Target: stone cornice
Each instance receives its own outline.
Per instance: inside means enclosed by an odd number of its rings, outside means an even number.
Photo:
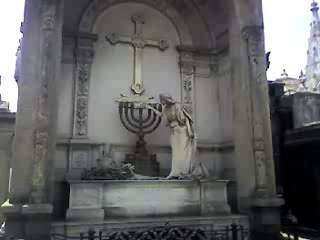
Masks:
[[[115,143],[107,144],[102,142],[96,141],[89,139],[75,139],[63,138],[59,138],[57,141],[57,146],[80,145],[100,146],[105,145],[110,145],[112,149],[117,149],[121,152],[122,151],[134,151],[135,147],[135,144]],[[225,142],[215,143],[204,141],[199,141],[198,144],[198,148],[200,152],[229,152],[234,150],[234,145],[232,141]],[[163,152],[168,153],[172,150],[171,149],[170,145],[162,144],[148,144],[148,149],[151,151]]]

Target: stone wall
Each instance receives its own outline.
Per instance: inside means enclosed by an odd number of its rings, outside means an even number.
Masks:
[[[121,93],[130,94],[130,87],[133,83],[134,63],[134,53],[132,45],[123,43],[111,44],[106,39],[106,35],[116,33],[122,36],[131,36],[134,31],[134,25],[130,18],[134,14],[143,13],[145,20],[142,34],[144,38],[156,40],[163,39],[168,40],[169,46],[164,52],[156,48],[144,47],[143,52],[143,82],[145,89],[144,95],[155,97],[158,102],[158,93],[169,93],[177,100],[193,108],[193,115],[197,134],[199,141],[199,157],[206,165],[212,173],[223,177],[222,169],[227,162],[228,168],[234,164],[224,159],[231,159],[230,151],[224,152],[224,144],[232,145],[232,99],[229,94],[231,86],[230,63],[226,51],[222,54],[208,54],[209,48],[203,49],[201,53],[196,53],[192,47],[191,41],[180,25],[185,23],[175,22],[164,14],[145,4],[137,3],[123,3],[118,5],[111,6],[101,13],[93,25],[92,32],[80,35],[68,36],[73,33],[65,33],[63,52],[62,74],[58,86],[58,124],[57,135],[60,140],[57,150],[57,156],[55,164],[57,173],[55,179],[59,181],[64,178],[65,173],[70,171],[79,173],[80,169],[94,166],[98,154],[104,149],[108,150],[110,145],[114,154],[114,158],[120,161],[125,159],[125,154],[134,151],[136,136],[125,129],[120,122],[117,105],[115,101]],[[169,131],[163,121],[158,129],[146,137],[149,152],[157,154],[162,176],[168,174],[171,166],[171,158],[169,140]],[[189,43],[191,48],[183,49],[185,43]],[[75,60],[74,51],[78,54]],[[178,51],[178,45],[183,48]],[[77,138],[83,139],[78,142]],[[77,41],[73,40],[78,37]]]

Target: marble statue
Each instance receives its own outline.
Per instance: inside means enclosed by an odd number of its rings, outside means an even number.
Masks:
[[[195,155],[197,146],[197,141],[195,133],[193,126],[193,121],[190,113],[179,103],[173,99],[170,95],[164,94],[160,94],[160,101],[164,108],[164,113],[167,119],[167,125],[170,129],[170,140],[172,151],[172,167],[168,179],[183,179],[193,177],[200,178],[204,178],[209,176],[208,171],[204,165],[200,161],[196,159]]]

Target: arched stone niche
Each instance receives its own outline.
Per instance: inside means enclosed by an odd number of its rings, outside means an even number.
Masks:
[[[140,4],[146,6],[160,13],[168,19],[174,27],[179,37],[179,42],[170,47],[175,49],[177,45],[185,46],[189,49],[194,49],[194,39],[197,45],[202,41],[202,46],[207,46],[211,45],[210,35],[202,19],[197,12],[197,7],[190,5],[191,1],[181,4],[182,2],[177,3],[176,1],[166,0],[159,1],[155,0],[137,0],[133,1],[123,0],[93,0],[86,9],[82,15],[79,25],[79,33],[90,34],[94,32],[94,28],[97,21],[108,9],[124,4]],[[91,67],[95,52],[92,48],[94,38],[79,37],[77,47],[77,56],[75,93],[74,108],[73,133],[73,137],[88,138],[88,105],[89,88],[91,76]],[[180,65],[181,80],[184,90],[181,91],[181,101],[189,105],[190,109],[194,108],[193,94],[194,74],[193,57],[191,53],[181,51],[177,60]],[[99,41],[101,41],[101,36],[98,36]]]
[[[133,13],[143,13],[146,21],[143,27],[143,36],[148,39],[164,39],[169,41],[169,48],[164,51],[152,48],[144,48],[143,53],[143,79],[146,90],[144,95],[158,97],[158,93],[170,93],[178,100],[195,110],[196,94],[195,80],[208,89],[204,83],[215,89],[215,84],[211,79],[204,80],[200,78],[196,80],[194,50],[201,45],[202,49],[210,49],[212,42],[206,25],[198,13],[198,8],[192,5],[192,1],[186,1],[186,6],[177,6],[174,1],[138,0],[132,1],[116,0],[93,0],[82,14],[78,30],[80,34],[76,47],[77,56],[74,74],[75,83],[73,129],[73,138],[83,138],[114,145],[121,153],[131,152],[137,137],[128,132],[121,124],[115,100],[121,93],[130,94],[130,88],[133,82],[133,50],[132,46],[119,43],[114,45],[110,44],[105,38],[107,33],[116,33],[129,36],[133,35],[134,25],[130,18]],[[151,151],[157,153],[161,168],[170,168],[169,130],[162,123],[158,130],[146,138],[150,147],[154,146]],[[213,135],[218,136],[215,129],[209,131],[205,130],[199,131],[205,138],[209,138]],[[207,118],[215,114],[210,112],[205,114],[200,122],[208,122]],[[212,165],[213,153],[209,152],[208,164]],[[199,96],[200,104],[209,99]],[[184,46],[183,50],[177,51],[177,46]],[[115,157],[123,160],[123,154]],[[193,112],[196,121],[197,110]]]
[[[92,32],[98,36],[98,40],[94,44],[93,49],[95,53],[92,63],[89,83],[88,104],[88,138],[107,143],[135,145],[136,136],[125,129],[119,119],[118,108],[115,100],[122,94],[130,95],[134,77],[134,49],[132,45],[123,43],[112,44],[106,40],[105,35],[115,33],[121,36],[127,36],[131,37],[134,33],[134,24],[131,20],[132,15],[142,15],[145,19],[145,24],[142,25],[142,35],[144,39],[164,40],[168,41],[169,46],[166,50],[162,51],[154,47],[144,47],[142,51],[142,78],[145,89],[143,95],[155,97],[157,102],[159,93],[169,93],[180,101],[182,88],[179,60],[179,52],[176,51],[176,46],[181,44],[180,34],[178,33],[176,28],[168,18],[160,12],[149,5],[133,2],[125,2],[107,7],[96,19],[95,23],[92,27]],[[163,123],[158,130],[147,137],[148,144],[168,144],[169,140],[168,132]]]
[[[86,9],[82,15],[79,26],[79,32],[92,32],[92,30],[97,18],[107,9],[118,4],[132,2],[145,4],[157,10],[170,19],[170,20],[175,26],[179,34],[181,45],[191,46],[195,45],[209,48],[213,46],[213,40],[209,31],[208,26],[198,12],[198,7],[191,1],[158,0],[93,0]]]

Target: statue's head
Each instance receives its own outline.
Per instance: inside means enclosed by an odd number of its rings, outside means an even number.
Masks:
[[[161,104],[165,105],[169,104],[173,104],[177,102],[172,98],[172,96],[168,94],[160,94],[159,96]]]

